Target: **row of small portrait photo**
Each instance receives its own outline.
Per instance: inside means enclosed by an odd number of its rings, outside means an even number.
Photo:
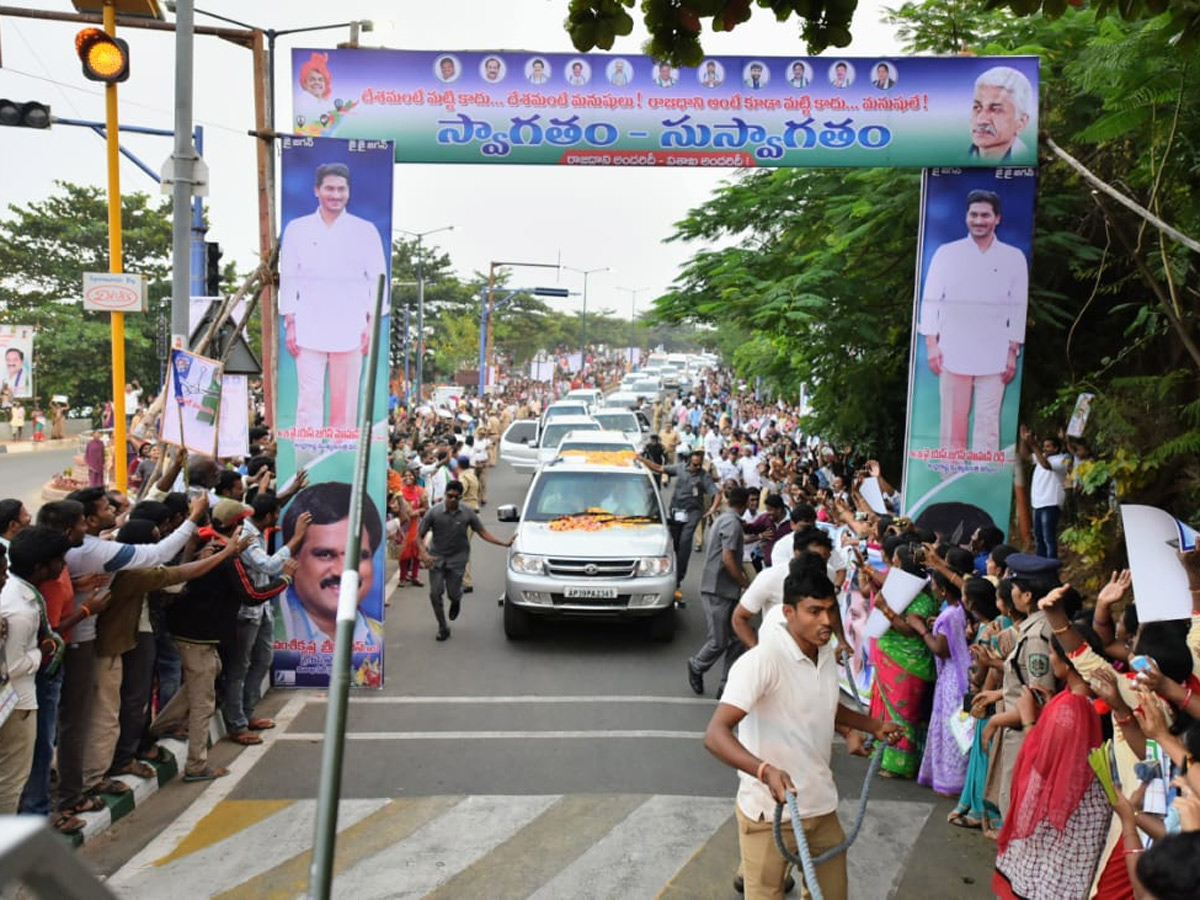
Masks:
[[[781,76],[788,86],[799,89],[811,86],[817,74],[813,64],[804,60],[794,60],[784,66]],[[757,90],[767,87],[772,77],[771,66],[760,60],[751,60],[742,66],[741,83],[746,89]],[[525,61],[523,71],[525,80],[532,85],[549,85],[555,78],[554,66],[546,57],[534,56]],[[567,61],[558,77],[569,86],[586,86],[593,78],[592,63],[584,57]],[[636,77],[636,66],[627,59],[616,57],[604,66],[604,76],[610,85],[620,87],[633,84]],[[509,64],[500,55],[488,55],[481,60],[478,67],[480,77],[487,83],[502,83],[509,74]],[[696,80],[702,87],[715,88],[724,84],[727,77],[724,64],[711,58],[695,69]],[[838,89],[850,87],[856,80],[855,66],[847,60],[834,60],[827,68],[826,77],[830,86]],[[464,67],[459,58],[445,53],[435,60],[434,75],[443,83],[454,83],[463,75]],[[681,71],[663,62],[653,64],[649,72],[649,83],[660,88],[671,88],[680,82]],[[889,90],[897,84],[898,72],[894,62],[880,61],[872,69],[871,87],[882,90]]]

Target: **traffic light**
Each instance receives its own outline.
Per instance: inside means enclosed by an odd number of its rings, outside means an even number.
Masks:
[[[219,244],[215,242],[205,242],[205,248],[206,272],[205,277],[206,295],[212,297],[221,296],[221,280],[220,261],[223,254]]]
[[[52,118],[49,105],[33,101],[23,102],[0,99],[0,126],[9,126],[45,129],[50,127]]]
[[[125,81],[129,75],[129,45],[122,39],[108,35],[103,30],[95,28],[80,30],[75,40],[77,54],[81,62],[84,76],[89,80],[107,83],[116,83]]]

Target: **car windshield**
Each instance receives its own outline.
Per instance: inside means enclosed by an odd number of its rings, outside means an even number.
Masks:
[[[527,503],[524,521],[548,522],[565,517],[590,513],[606,513],[617,517],[657,522],[661,521],[658,501],[651,480],[641,471],[619,472],[546,471],[539,478]]]
[[[636,393],[657,394],[659,387],[658,383],[654,381],[642,381],[635,382],[631,390]]]
[[[634,432],[639,431],[639,426],[636,418],[633,413],[619,412],[601,412],[594,415],[594,417],[604,429],[626,432]]]
[[[557,405],[548,408],[544,415],[544,419],[548,420],[555,417],[570,415],[582,415],[586,414],[587,410],[586,404],[582,403],[574,404],[576,403]]]
[[[556,423],[551,422],[544,428],[541,444],[542,448],[557,448],[566,434],[571,431],[591,431],[600,430],[599,424],[595,423],[582,424]]]

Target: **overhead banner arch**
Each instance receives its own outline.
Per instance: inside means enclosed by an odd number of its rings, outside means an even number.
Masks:
[[[710,167],[982,167],[1036,165],[1038,59],[1034,57],[712,57],[693,68],[675,68],[643,56],[541,53],[525,51],[421,51],[305,48],[293,50],[293,132],[304,135],[394,141],[397,162]],[[989,133],[975,128],[979,87],[1013,97],[1017,111],[1011,122]]]

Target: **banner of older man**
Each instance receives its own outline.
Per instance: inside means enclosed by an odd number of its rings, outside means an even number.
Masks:
[[[0,405],[10,408],[13,400],[26,400],[33,397],[32,379],[33,375],[33,350],[34,328],[29,325],[0,325],[0,353],[3,353],[3,368],[0,372]]]
[[[1026,328],[1037,170],[1030,168],[1000,168],[993,170],[931,169],[923,174],[922,221],[910,372],[909,412],[904,492],[905,513],[935,531],[969,537],[976,528],[991,524],[1008,531]]]
[[[299,565],[293,585],[276,601],[273,682],[276,686],[320,687],[328,685],[333,648],[337,603],[345,552],[354,461],[359,438],[358,410],[371,334],[386,342],[390,324],[389,298],[393,147],[389,142],[316,138],[282,139],[282,240],[280,257],[278,386],[277,397],[278,476],[282,484],[302,471],[307,483],[280,512],[281,537],[286,543],[302,528],[304,537],[294,555]],[[386,484],[387,352],[379,353],[367,497],[363,512],[359,605],[352,660],[355,685],[382,686]],[[380,276],[385,277],[384,307],[376,321],[374,307]]]

